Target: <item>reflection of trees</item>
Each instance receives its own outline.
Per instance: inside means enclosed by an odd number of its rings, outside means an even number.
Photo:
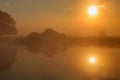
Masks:
[[[41,76],[41,80],[63,80],[61,76],[56,75],[52,75],[48,74],[49,75],[43,75]]]
[[[5,71],[11,68],[12,64],[16,63],[15,62],[15,57],[17,53],[17,49],[16,48],[6,47],[0,47],[0,72]]]
[[[8,70],[12,65],[15,61],[15,57],[17,53],[17,52],[16,48],[6,47],[5,46],[3,47],[1,46],[0,49],[0,72]],[[4,12],[0,10],[0,36],[3,35],[17,34],[16,24],[15,20],[11,17],[11,15],[6,12]],[[7,43],[11,43],[13,39],[11,38],[0,38],[0,45],[6,45],[10,45]]]
[[[57,53],[62,52],[60,51],[65,51],[67,47],[67,41],[68,39],[66,35],[62,33],[59,33],[55,31],[52,29],[48,29],[46,30],[42,33],[40,34],[35,32],[30,34],[29,36],[28,34],[26,41],[26,45],[28,50],[34,53],[36,52],[37,53],[42,52],[46,54],[48,56],[53,56]]]

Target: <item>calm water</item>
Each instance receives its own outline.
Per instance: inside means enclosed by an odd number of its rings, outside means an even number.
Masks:
[[[82,70],[84,63],[86,64],[90,65],[88,61],[88,64],[87,62],[89,56],[94,56],[99,59],[101,58],[104,63],[104,60],[109,60],[108,55],[108,54],[112,54],[113,57],[117,59],[117,57],[119,61],[120,54],[120,50],[119,48],[115,49],[111,48],[98,48],[92,47],[80,48],[82,47],[72,48],[67,49],[63,52],[60,52],[52,57],[49,57],[43,53],[37,53],[37,54],[29,52],[25,47],[19,47],[12,49],[17,51],[13,52],[17,54],[11,55],[7,55],[7,57],[3,55],[0,56],[5,59],[1,59],[1,61],[0,61],[3,68],[0,73],[0,80],[78,80],[81,78],[82,74],[82,72],[85,68],[83,69]],[[4,53],[3,51],[8,51],[10,50],[4,49],[6,50],[1,49],[3,50],[2,52]],[[6,52],[6,54],[11,54],[8,52]],[[4,68],[7,66],[8,66],[8,68]],[[86,68],[86,70],[88,70],[88,68]],[[2,64],[5,63],[7,64]],[[107,56],[105,56],[106,54]]]

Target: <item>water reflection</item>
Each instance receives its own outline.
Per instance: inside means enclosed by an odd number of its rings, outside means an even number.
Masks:
[[[56,75],[44,74],[46,75],[42,75],[40,80],[63,80],[61,76],[57,75]]]
[[[118,54],[120,51],[119,51],[120,49],[118,48],[114,48],[116,49],[112,48],[98,47],[96,46],[92,47],[92,48],[88,46],[84,47],[87,48],[82,51],[84,52],[79,53],[79,57],[81,61],[79,62],[80,66],[79,66],[82,70],[80,71],[84,72],[82,74],[86,77],[85,75],[91,75],[91,73],[94,73],[94,75],[99,76],[99,77],[103,75],[104,74],[109,74],[107,73],[118,75],[120,74],[119,72],[120,70],[120,64],[119,60],[120,54]],[[57,45],[45,46],[46,45],[38,47],[34,49],[34,48],[31,49],[28,47],[27,46],[28,50],[32,51],[31,50],[36,52],[36,51],[40,52],[39,51],[43,53],[49,57],[52,57],[59,53],[62,53],[70,49],[71,48],[76,48],[79,46],[71,46],[67,47],[66,45],[66,47],[62,45],[58,44],[60,45],[55,46]],[[90,66],[89,62],[88,64],[88,59],[90,56],[90,55],[95,56],[97,60],[97,62],[93,65],[95,66]],[[93,70],[97,71],[95,72],[95,74]],[[85,58],[86,60],[87,62],[85,62]],[[92,58],[92,62],[94,62],[93,60]],[[90,51],[94,50],[93,51],[93,52]],[[47,80],[47,78],[44,79]],[[80,47],[79,49],[81,49]],[[86,58],[87,56],[87,60]],[[52,80],[54,80],[53,78]],[[93,68],[95,69],[92,69]]]
[[[0,47],[0,72],[6,71],[10,69],[15,62],[16,61],[17,49],[16,48],[6,47]]]
[[[47,46],[33,47],[27,47],[27,51],[28,50],[33,53],[42,53],[48,57],[53,57],[59,53],[62,53],[68,50],[69,48],[70,47],[59,45],[50,45],[52,46]]]
[[[119,72],[119,60],[120,54],[119,56],[120,49],[101,48],[91,47],[93,48],[85,47],[87,48],[75,47],[67,47],[56,45],[58,46],[52,45],[54,46],[42,46],[38,48],[41,52],[44,52],[44,54],[48,53],[53,55],[53,53],[58,54],[60,55],[50,58],[46,57],[45,57],[40,54],[30,54],[30,52],[23,47],[19,47],[19,55],[17,55],[17,61],[15,62],[16,57],[15,57],[17,52],[16,48],[2,47],[0,50],[2,52],[0,55],[2,56],[0,60],[1,66],[2,64],[1,69],[5,71],[11,68],[14,63],[15,63],[15,65],[9,73],[8,75],[13,74],[13,78],[15,78],[11,80],[80,80],[82,77],[84,80],[86,79],[88,79],[95,74],[90,74],[94,72],[93,70],[99,69],[96,74],[98,78],[99,77],[106,75],[110,76],[106,73],[105,72],[117,74],[119,75],[119,73],[114,73],[117,72]],[[105,65],[105,68],[101,69],[99,65],[99,67],[90,66],[89,62],[88,61],[89,56],[91,56],[92,50],[94,54],[93,54],[97,59],[96,63],[101,65],[102,61]],[[7,69],[2,69],[5,68],[6,68],[6,66],[2,63],[7,64]],[[90,72],[87,74],[85,73]],[[39,51],[38,53],[40,53]],[[79,64],[79,68],[78,66]],[[114,72],[112,72],[113,70]],[[9,80],[8,78],[7,80]],[[2,60],[3,59],[5,60]],[[18,77],[15,77],[16,76]]]
[[[58,53],[60,53],[66,51],[68,47],[67,45],[68,41],[68,38],[65,34],[57,32],[52,29],[47,29],[42,33],[38,33],[34,32],[30,34],[26,37],[25,45],[30,52],[34,53],[38,53],[42,52],[44,54],[49,57],[52,57]]]
[[[87,39],[86,38],[87,41],[83,43],[74,41],[70,39],[70,41],[67,40],[69,39],[62,34],[55,33],[54,31],[51,32],[47,31],[47,36],[46,33],[42,34],[38,34],[34,33],[34,35],[28,37],[26,41],[22,46],[20,44],[19,46],[17,45],[18,50],[19,48],[19,55],[17,55],[17,61],[16,58],[17,50],[16,48],[12,48],[12,46],[8,47],[0,47],[0,72],[9,70],[8,73],[3,74],[6,76],[8,74],[10,78],[12,73],[13,75],[12,80],[80,80],[81,78],[84,80],[91,78],[91,76],[98,77],[100,77],[105,75],[106,78],[106,73],[109,77],[108,73],[112,74],[119,75],[120,69],[119,60],[120,54],[120,49],[118,48],[107,48],[103,47],[106,45],[100,46],[96,44],[98,43],[97,40],[95,44],[93,41],[89,44],[85,43],[90,41]],[[90,57],[94,57],[96,58],[96,62],[91,66],[91,65],[88,61],[88,60]],[[42,53],[47,56],[47,57],[42,56],[40,53]],[[101,68],[101,64],[105,64],[104,67]],[[93,58],[91,62],[95,62]],[[30,54],[31,51],[34,54]],[[15,65],[12,67],[13,63]],[[49,33],[49,37],[48,39],[48,35]],[[92,46],[92,48],[91,47],[89,46],[93,45]],[[49,57],[53,57],[51,58],[47,58]],[[57,56],[55,55],[60,54]],[[59,38],[58,36],[59,34]]]

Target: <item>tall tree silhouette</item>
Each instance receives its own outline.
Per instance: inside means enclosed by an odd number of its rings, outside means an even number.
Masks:
[[[17,32],[15,25],[16,23],[14,19],[7,13],[2,11],[0,11],[0,35],[5,35],[12,34],[16,34]]]

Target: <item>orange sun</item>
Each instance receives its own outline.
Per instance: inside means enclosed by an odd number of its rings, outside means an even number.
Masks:
[[[90,57],[88,61],[92,64],[94,64],[96,62],[96,58],[94,57]]]
[[[92,5],[88,7],[88,14],[91,16],[96,16],[98,12],[98,7],[94,5]]]

